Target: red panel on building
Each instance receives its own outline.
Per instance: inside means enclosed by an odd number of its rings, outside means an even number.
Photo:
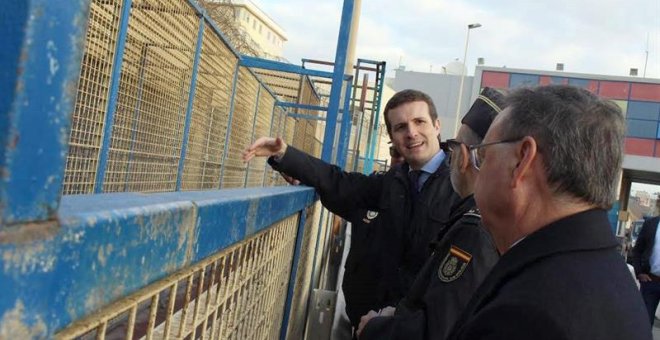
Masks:
[[[660,140],[658,140],[656,141],[655,150],[655,157],[656,157],[660,158]]]
[[[660,101],[660,84],[652,84],[632,83],[631,90],[630,99],[652,101]]]
[[[654,148],[656,140],[647,139],[631,138],[625,138],[625,154],[646,156],[654,157]]]
[[[485,71],[482,74],[481,87],[490,87],[494,88],[505,89],[509,87],[510,73],[493,72]]]
[[[599,87],[599,81],[594,80],[590,80],[586,88],[586,89],[594,94],[597,94]]]
[[[610,99],[620,99],[627,100],[629,93],[629,87],[630,87],[629,83],[623,82],[605,81],[600,82],[599,96]]]

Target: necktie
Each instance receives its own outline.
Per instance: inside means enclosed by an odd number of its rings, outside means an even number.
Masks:
[[[409,174],[411,193],[413,200],[417,200],[416,199],[420,190],[420,187],[419,178],[422,172],[421,170],[413,170],[409,172]]]

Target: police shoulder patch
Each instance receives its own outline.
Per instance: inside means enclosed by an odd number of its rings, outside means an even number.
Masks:
[[[444,258],[440,264],[438,271],[438,276],[441,281],[448,283],[458,279],[464,272],[472,258],[471,254],[453,245],[452,245]]]

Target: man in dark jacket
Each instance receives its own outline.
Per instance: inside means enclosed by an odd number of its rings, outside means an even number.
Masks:
[[[391,268],[383,280],[387,303],[392,304],[401,299],[410,286],[417,273],[431,252],[428,246],[449,216],[450,207],[457,198],[451,186],[445,154],[440,148],[438,137],[440,130],[440,125],[434,105],[429,95],[413,90],[405,90],[397,93],[390,99],[384,109],[386,126],[393,144],[406,161],[401,167],[394,167],[384,174],[368,176],[358,173],[349,173],[289,146],[280,138],[261,137],[243,153],[243,159],[247,161],[256,156],[269,156],[269,163],[274,169],[299,180],[303,184],[314,187],[320,195],[322,203],[332,212],[343,217],[349,212],[359,209],[378,211],[382,229],[387,237],[382,243],[382,254],[378,262]]]
[[[617,105],[600,99],[586,90],[564,85],[518,89],[507,97],[508,107],[496,117],[482,144],[472,147],[479,172],[475,186],[475,198],[485,224],[502,256],[476,291],[450,334],[449,339],[473,340],[486,339],[589,339],[610,340],[652,338],[642,299],[622,257],[617,251],[617,242],[611,231],[606,211],[611,205],[621,167],[625,122]]]
[[[660,196],[656,201],[656,210],[659,215],[648,219],[644,222],[632,252],[632,257],[631,261],[640,284],[640,288],[643,299],[646,306],[650,323],[653,324],[655,317],[655,312],[660,301],[660,244],[655,243],[658,228],[660,224]]]
[[[462,199],[452,209],[451,216],[439,233],[432,247],[434,251],[420,272],[406,297],[399,303],[393,316],[379,316],[377,312],[372,311],[363,317],[359,333],[361,339],[445,339],[454,323],[478,286],[498,260],[499,255],[489,235],[480,224],[481,218],[472,195],[475,182],[478,172],[472,159],[469,146],[481,143],[493,119],[502,109],[504,102],[504,96],[494,89],[484,88],[462,121],[462,125],[455,139],[447,140],[448,156],[450,163],[452,186]]]
[[[373,309],[380,309],[388,305],[384,300],[386,293],[382,284],[384,273],[393,269],[385,264],[381,263],[380,258],[385,250],[382,247],[382,242],[388,235],[383,232],[381,225],[384,221],[377,211],[358,209],[348,213],[345,217],[351,224],[350,249],[345,263],[342,287],[346,305],[346,313],[353,328],[357,330],[361,316]],[[392,167],[400,166],[405,161],[394,146],[390,146],[390,158]],[[373,175],[383,175],[382,171]]]

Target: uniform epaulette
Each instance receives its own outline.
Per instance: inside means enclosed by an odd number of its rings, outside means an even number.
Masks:
[[[472,208],[465,213],[464,214],[463,216],[466,217],[474,217],[480,219],[481,219],[481,215],[479,209],[475,207],[476,208]]]

